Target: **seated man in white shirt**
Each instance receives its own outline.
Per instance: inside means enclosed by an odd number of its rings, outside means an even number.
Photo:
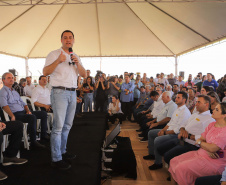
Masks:
[[[173,144],[178,141],[177,136],[177,135],[182,124],[188,120],[191,115],[190,111],[189,110],[186,106],[186,102],[188,98],[187,93],[183,92],[178,92],[175,101],[178,107],[177,108],[174,112],[170,121],[163,129],[154,129],[149,131],[148,136],[148,141],[149,155],[142,157],[145,159],[155,159],[155,161],[153,165],[148,167],[151,170],[155,170],[161,168],[162,168],[162,156],[158,153],[157,148],[157,146],[163,144],[161,143],[169,142],[169,140],[171,140]]]
[[[208,96],[204,95],[199,95],[196,104],[197,113],[192,114],[188,121],[183,124],[180,129],[180,133],[178,135],[178,142],[181,141],[180,144],[179,144],[172,148],[168,148],[170,147],[167,142],[163,143],[161,146],[157,147],[158,152],[162,154],[163,155],[164,153],[164,159],[167,164],[169,164],[171,159],[177,156],[187,152],[189,151],[198,150],[199,148],[195,143],[196,140],[201,137],[201,135],[205,130],[206,127],[211,123],[215,121],[211,116],[209,109],[210,103],[210,99]]]
[[[50,92],[48,88],[46,87],[47,83],[47,77],[43,75],[39,77],[39,85],[37,85],[37,87],[33,89],[31,97],[31,99],[35,106],[40,107],[41,110],[49,112],[52,112],[50,98]]]
[[[26,77],[26,81],[27,83],[25,87],[24,86],[24,91],[26,96],[31,97],[32,93],[32,91],[35,87],[31,82],[32,78],[29,76],[30,77]]]

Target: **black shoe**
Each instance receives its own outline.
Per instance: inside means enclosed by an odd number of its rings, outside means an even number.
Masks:
[[[46,146],[39,143],[40,142],[35,141],[31,143],[31,149],[42,149],[46,148]]]
[[[137,132],[142,132],[142,130],[140,129],[138,130],[135,131]]]
[[[50,136],[46,135],[47,136],[41,137],[42,142],[43,141],[50,141]]]
[[[141,142],[148,142],[148,139],[146,138],[144,138],[139,141]]]
[[[154,160],[155,158],[155,156],[150,154],[146,156],[143,156],[143,159],[148,160]]]
[[[167,176],[167,181],[171,181],[171,176],[169,176],[168,178]]]
[[[145,136],[141,133],[142,134],[138,134],[138,137],[143,137]]]
[[[160,169],[164,166],[161,164],[156,164],[154,163],[153,165],[149,166],[149,170],[155,170]]]
[[[132,123],[136,123],[138,121],[134,120],[129,121]]]
[[[62,156],[63,160],[71,160],[75,159],[76,155],[68,153],[67,151],[64,155],[63,153]]]
[[[51,166],[58,169],[63,170],[67,170],[71,168],[71,165],[62,160],[59,161],[50,163],[52,164],[51,165]]]

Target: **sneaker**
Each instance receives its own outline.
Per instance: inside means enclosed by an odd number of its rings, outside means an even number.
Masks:
[[[160,169],[164,166],[161,164],[156,164],[154,163],[153,165],[149,166],[149,170],[155,170]]]
[[[63,160],[71,160],[75,159],[76,155],[68,153],[67,151],[64,155],[63,153],[62,156]]]
[[[10,158],[9,157],[5,157],[4,156],[2,165],[4,166],[13,165],[11,164],[20,165],[25,163],[29,160],[26,159],[14,157]]]
[[[71,165],[62,160],[59,161],[50,163],[52,164],[51,165],[51,166],[60,170],[67,170],[71,168]]]
[[[5,179],[9,177],[1,171],[0,172],[0,180],[4,180]]]
[[[150,154],[146,156],[143,156],[143,159],[148,160],[154,160],[155,158],[155,156]]]
[[[144,138],[139,141],[141,142],[148,142],[148,139]]]

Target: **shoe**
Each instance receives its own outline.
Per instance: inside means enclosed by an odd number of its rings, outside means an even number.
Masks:
[[[50,136],[46,135],[47,136],[41,137],[41,140],[46,141],[50,141]]]
[[[138,121],[134,120],[129,121],[132,123],[136,123]]]
[[[71,168],[71,165],[62,160],[59,161],[50,163],[52,164],[51,165],[51,166],[60,170],[67,170]]]
[[[164,166],[161,164],[156,164],[154,163],[153,165],[149,166],[149,170],[155,170],[160,169]]]
[[[139,141],[141,142],[148,142],[148,139],[144,138]]]
[[[28,160],[26,159],[14,157],[10,158],[9,157],[5,157],[4,156],[2,165],[5,166],[12,165],[13,164],[18,165],[26,163]]]
[[[46,146],[39,143],[40,142],[35,141],[31,143],[31,149],[42,149],[46,148]]]
[[[142,132],[142,130],[140,129],[138,130],[135,131],[137,132]]]
[[[0,180],[4,180],[5,179],[9,177],[1,171],[0,172]]]
[[[138,134],[138,137],[143,137],[145,136],[141,133],[142,134]]]
[[[63,153],[62,156],[63,160],[72,160],[76,158],[76,155],[68,153],[67,151],[64,155]]]
[[[167,181],[171,181],[171,176],[169,176],[168,178],[167,176]]]
[[[155,158],[155,156],[150,154],[146,156],[143,156],[143,159],[148,160],[154,160]]]

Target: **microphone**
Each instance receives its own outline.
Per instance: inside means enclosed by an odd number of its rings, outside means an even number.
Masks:
[[[69,48],[70,59],[71,58],[72,60],[73,52],[72,48]],[[74,63],[71,59],[71,62],[69,62],[69,65],[72,65],[70,64],[75,65],[75,61]]]

